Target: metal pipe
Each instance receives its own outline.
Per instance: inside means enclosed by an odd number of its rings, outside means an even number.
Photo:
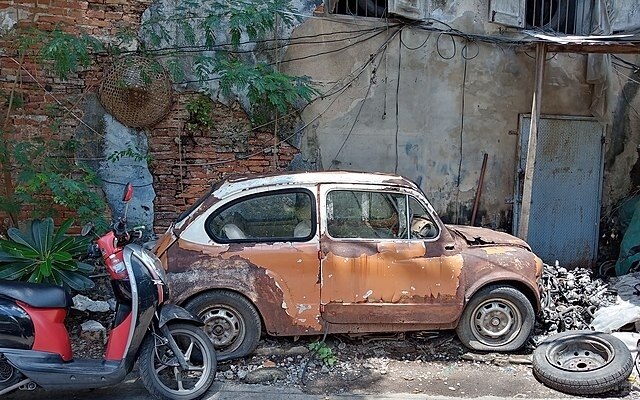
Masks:
[[[470,225],[474,227],[480,198],[485,174],[488,156],[488,153],[484,153],[482,166],[477,189],[474,201]]]
[[[27,378],[19,382],[0,391],[0,395],[3,395],[9,393],[14,390],[24,385],[26,385],[31,382],[31,380]]]

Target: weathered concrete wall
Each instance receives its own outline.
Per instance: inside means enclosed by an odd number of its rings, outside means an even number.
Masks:
[[[463,58],[463,41],[444,35],[432,34],[418,29],[408,28],[402,31],[402,48],[398,35],[390,42],[386,51],[375,62],[375,73],[369,68],[336,99],[330,97],[307,107],[302,116],[305,122],[321,116],[308,128],[302,141],[303,157],[316,161],[319,169],[339,169],[397,172],[418,182],[447,221],[468,222],[484,153],[489,155],[481,205],[482,224],[497,227],[509,227],[513,192],[518,136],[509,133],[518,130],[518,115],[531,112],[535,60],[532,55],[506,46],[470,43]],[[550,55],[547,62],[542,114],[590,115],[591,86],[585,83],[586,57],[579,55]],[[337,79],[348,83],[350,71],[357,71],[383,44],[390,32],[345,50],[286,64],[288,73],[309,75],[328,92]],[[444,8],[457,14],[448,21],[453,27],[468,32],[482,32],[496,25],[486,24],[486,3],[451,1]],[[334,21],[308,20],[294,31],[294,37],[379,26],[385,21],[359,19],[356,27],[347,23],[354,21],[336,16]],[[291,60],[344,47],[346,42],[292,47],[286,54]]]
[[[184,127],[189,115],[184,106],[191,93],[178,96],[172,112],[165,120],[145,133],[152,158],[151,173],[154,177],[156,227],[164,228],[213,181],[228,173],[258,172],[289,168],[395,171],[419,182],[441,214],[449,221],[467,222],[484,153],[490,154],[481,205],[481,225],[505,227],[509,226],[518,137],[509,133],[518,130],[518,114],[530,112],[534,69],[533,54],[516,51],[511,47],[477,43],[468,44],[466,61],[462,56],[463,42],[456,38],[454,50],[450,37],[408,28],[401,35],[406,47],[400,47],[399,37],[395,37],[381,57],[375,60],[375,74],[369,67],[340,94],[313,103],[302,113],[303,123],[309,123],[300,140],[291,142],[302,149],[302,154],[287,143],[281,144],[277,158],[264,149],[274,142],[273,131],[252,132],[240,146],[234,146],[234,136],[227,132],[248,133],[249,120],[235,102],[229,108],[215,102],[212,113],[217,125],[212,130],[186,135]],[[287,73],[310,76],[327,92],[350,82],[364,63],[377,52],[387,36],[387,32],[358,44],[354,38],[356,30],[385,25],[382,20],[333,16],[328,19],[307,18],[291,34],[295,37],[340,31],[352,31],[343,35],[331,35],[331,41],[341,37],[343,41],[288,47],[286,60],[315,55],[354,44],[342,51],[280,64]],[[5,0],[0,0],[0,30],[12,27],[20,12],[21,25],[50,29],[57,23],[70,32],[83,31],[102,38],[113,37],[121,20],[136,26],[144,12],[166,14],[177,2],[169,0],[131,0],[112,2],[89,0],[72,3]],[[637,112],[640,108],[637,85],[613,73],[613,122],[608,130],[604,200],[606,206],[627,194],[637,180],[631,175],[638,160],[639,129]],[[589,115],[592,87],[585,82],[586,58],[578,54],[549,55],[544,88],[543,114]],[[108,133],[104,116],[93,117],[87,93],[99,87],[103,64],[71,77],[70,82],[61,82],[39,70],[35,58],[25,65],[37,74],[40,84],[49,85],[51,93],[66,104],[73,104],[74,115],[83,116],[100,134]],[[498,34],[501,27],[487,22],[487,0],[433,0],[432,16],[466,32]],[[24,78],[19,90],[26,102],[11,119],[17,139],[46,131],[47,107],[56,102],[35,82]],[[637,22],[637,0],[620,0],[614,29]],[[9,91],[16,65],[7,57],[1,60],[0,90]],[[71,136],[81,129],[78,121],[66,114],[62,134]],[[321,0],[294,0],[301,14],[309,14]],[[284,44],[291,30],[281,29],[279,36]],[[99,158],[107,154],[98,146],[92,156]],[[637,81],[640,77],[628,70],[621,70]],[[148,184],[146,173],[136,185]],[[631,62],[640,63],[639,57],[627,57]],[[240,93],[238,98],[246,110],[246,102]],[[213,85],[209,88],[215,96],[217,88]],[[398,118],[394,115],[398,101]]]
[[[605,180],[603,205],[607,210],[615,207],[618,200],[640,189],[640,84],[640,71],[634,71],[624,67],[623,63],[616,61],[617,65],[613,65],[611,82],[615,96],[612,100],[612,121],[609,131],[605,156]],[[640,65],[640,56],[622,56],[627,61]]]
[[[613,17],[613,23],[612,25],[613,31],[634,30],[640,29],[640,5],[637,0],[616,0],[614,4],[615,10]]]

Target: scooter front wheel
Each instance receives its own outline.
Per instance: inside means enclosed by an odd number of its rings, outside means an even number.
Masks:
[[[154,397],[164,400],[191,400],[200,398],[210,387],[215,377],[216,371],[216,359],[213,345],[205,333],[197,326],[186,324],[173,324],[168,326],[171,335],[180,350],[189,368],[185,370],[180,366],[175,355],[162,336],[150,333],[144,340],[139,357],[140,377],[145,387]]]

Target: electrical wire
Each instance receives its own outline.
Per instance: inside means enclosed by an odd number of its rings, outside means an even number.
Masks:
[[[440,46],[440,40],[442,36],[444,33],[442,32],[438,34],[436,41],[436,51],[439,56],[443,59],[446,60],[450,60],[454,58],[457,52],[455,38],[454,40],[454,36],[449,36],[451,39],[453,50],[453,51],[451,55],[452,56],[446,57],[441,53]]]
[[[461,99],[460,124],[460,132],[459,161],[457,177],[456,190],[456,223],[459,223],[459,218],[460,204],[459,199],[461,179],[461,171],[463,160],[463,143],[464,126],[465,118],[464,120],[465,98],[465,92],[467,77],[467,58],[463,58],[463,77]]]
[[[315,39],[330,36],[361,34],[378,31],[387,29],[383,26],[369,27],[365,29],[335,31],[292,37],[288,39],[288,46],[294,45],[315,44],[328,43],[352,39],[355,37],[318,41],[308,41],[304,39]],[[145,48],[143,53],[150,54],[174,51],[179,51],[187,53],[191,52],[212,51],[219,49],[226,49],[236,47],[232,42],[224,42],[214,44],[209,46],[205,45],[188,45],[172,46],[152,48]],[[242,41],[237,44],[238,47],[251,44],[255,45],[271,43],[275,42],[275,39],[270,38],[268,39],[258,39]],[[109,50],[89,50],[88,56],[99,56],[110,55]],[[119,55],[134,54],[140,53],[140,50],[124,50],[118,52]],[[0,57],[3,58],[15,57],[17,55],[4,53]],[[396,26],[402,26],[401,22],[393,25]],[[230,53],[234,50],[226,50]]]
[[[383,47],[384,50],[380,53],[375,54],[375,58],[376,57],[380,56],[378,63],[372,71],[372,75],[369,81],[369,86],[368,84],[367,90],[358,110],[355,117],[350,129],[336,154],[332,159],[331,169],[337,164],[339,156],[351,135],[358,120],[365,103],[367,101],[370,91],[375,79],[375,74],[379,67],[388,47],[388,45],[398,33],[401,33],[402,29],[397,30],[399,31],[394,32],[392,36],[388,39],[386,41]]]
[[[402,30],[400,30],[400,40],[398,46],[398,56],[397,75],[397,79],[395,99],[395,137],[394,142],[395,146],[395,160],[394,173],[398,172],[399,157],[398,150],[399,121],[399,93],[401,73],[401,69],[402,43],[401,45],[402,37]]]
[[[389,42],[385,41],[379,48],[377,52],[372,55],[364,64],[350,74],[352,74],[357,71],[357,74],[339,89],[334,91],[330,96],[342,94],[366,69],[367,66],[375,60],[375,55],[381,52]],[[229,159],[214,162],[196,163],[184,163],[185,166],[202,166],[221,165],[229,162],[251,158],[252,157],[263,153],[269,148],[273,147],[275,144],[273,144],[246,156],[240,156]],[[284,143],[301,132],[327,112],[339,97],[338,95],[330,102],[328,106],[308,122],[288,136],[277,143],[276,146]],[[319,96],[307,104],[303,109],[313,102],[318,100],[327,98],[330,95],[322,95],[324,96]],[[173,162],[169,164],[177,165]],[[250,132],[256,129],[251,129]]]
[[[323,52],[314,53],[309,55],[297,57],[279,61],[279,64],[290,63],[290,62],[299,61],[321,56],[340,52],[357,45],[363,43],[376,37],[385,32],[386,31],[382,30],[362,39],[359,40],[337,49],[328,50]],[[216,81],[222,79],[218,76],[212,78],[193,80],[184,80],[177,83],[182,84],[195,83]],[[269,65],[275,65],[275,62],[266,64]]]
[[[621,94],[627,105],[639,118],[640,116],[640,112],[632,105],[625,92],[625,84],[623,84],[621,77],[622,76],[626,77],[629,80],[636,83],[637,84],[638,82],[627,76],[621,73],[616,67],[613,68],[617,75],[619,85],[621,89]],[[633,72],[636,74],[640,74],[640,70],[637,72]]]
[[[407,49],[412,51],[417,50],[425,46],[431,36],[431,32],[430,32],[425,39],[421,44],[415,47],[411,47],[405,44],[404,39],[403,41],[401,36],[400,38],[400,43]]]
[[[480,53],[480,49],[479,45],[475,42],[465,41],[465,43],[461,51],[461,57],[465,60],[467,61],[475,59],[479,54]],[[472,43],[476,45],[476,53],[471,57],[468,56],[468,47],[469,43]]]
[[[231,43],[224,43],[211,46],[202,45],[200,46],[184,46],[166,47],[155,49],[148,49],[144,52],[154,54],[158,56],[164,56],[176,54],[180,54],[199,53],[205,51],[213,51],[221,49],[230,54],[235,54],[252,53],[256,50],[238,50],[233,48],[242,45],[268,43],[275,42],[274,38],[265,40],[258,40],[242,42],[235,46]],[[340,42],[359,38],[369,33],[384,30],[384,27],[376,27],[372,28],[348,32],[346,31],[341,32],[323,33],[312,35],[301,36],[293,38],[280,40],[288,40],[286,46],[289,47],[304,45],[321,44]],[[333,36],[339,34],[353,34],[357,32],[357,35],[344,38],[316,40],[302,40],[305,39],[315,39],[327,36]],[[267,47],[259,49],[261,51],[273,51],[276,47]],[[123,52],[120,54],[131,53],[136,53],[136,51],[131,51],[127,52]]]
[[[631,69],[635,71],[636,70],[640,70],[640,65],[632,63],[614,54],[612,54],[611,57],[620,62],[626,65],[625,69],[626,68]]]

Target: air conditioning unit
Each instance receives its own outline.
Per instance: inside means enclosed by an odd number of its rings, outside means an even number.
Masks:
[[[430,0],[388,0],[388,13],[414,20],[425,20],[430,14]]]
[[[507,26],[525,28],[525,19],[526,5],[524,0],[489,0],[489,21]]]

